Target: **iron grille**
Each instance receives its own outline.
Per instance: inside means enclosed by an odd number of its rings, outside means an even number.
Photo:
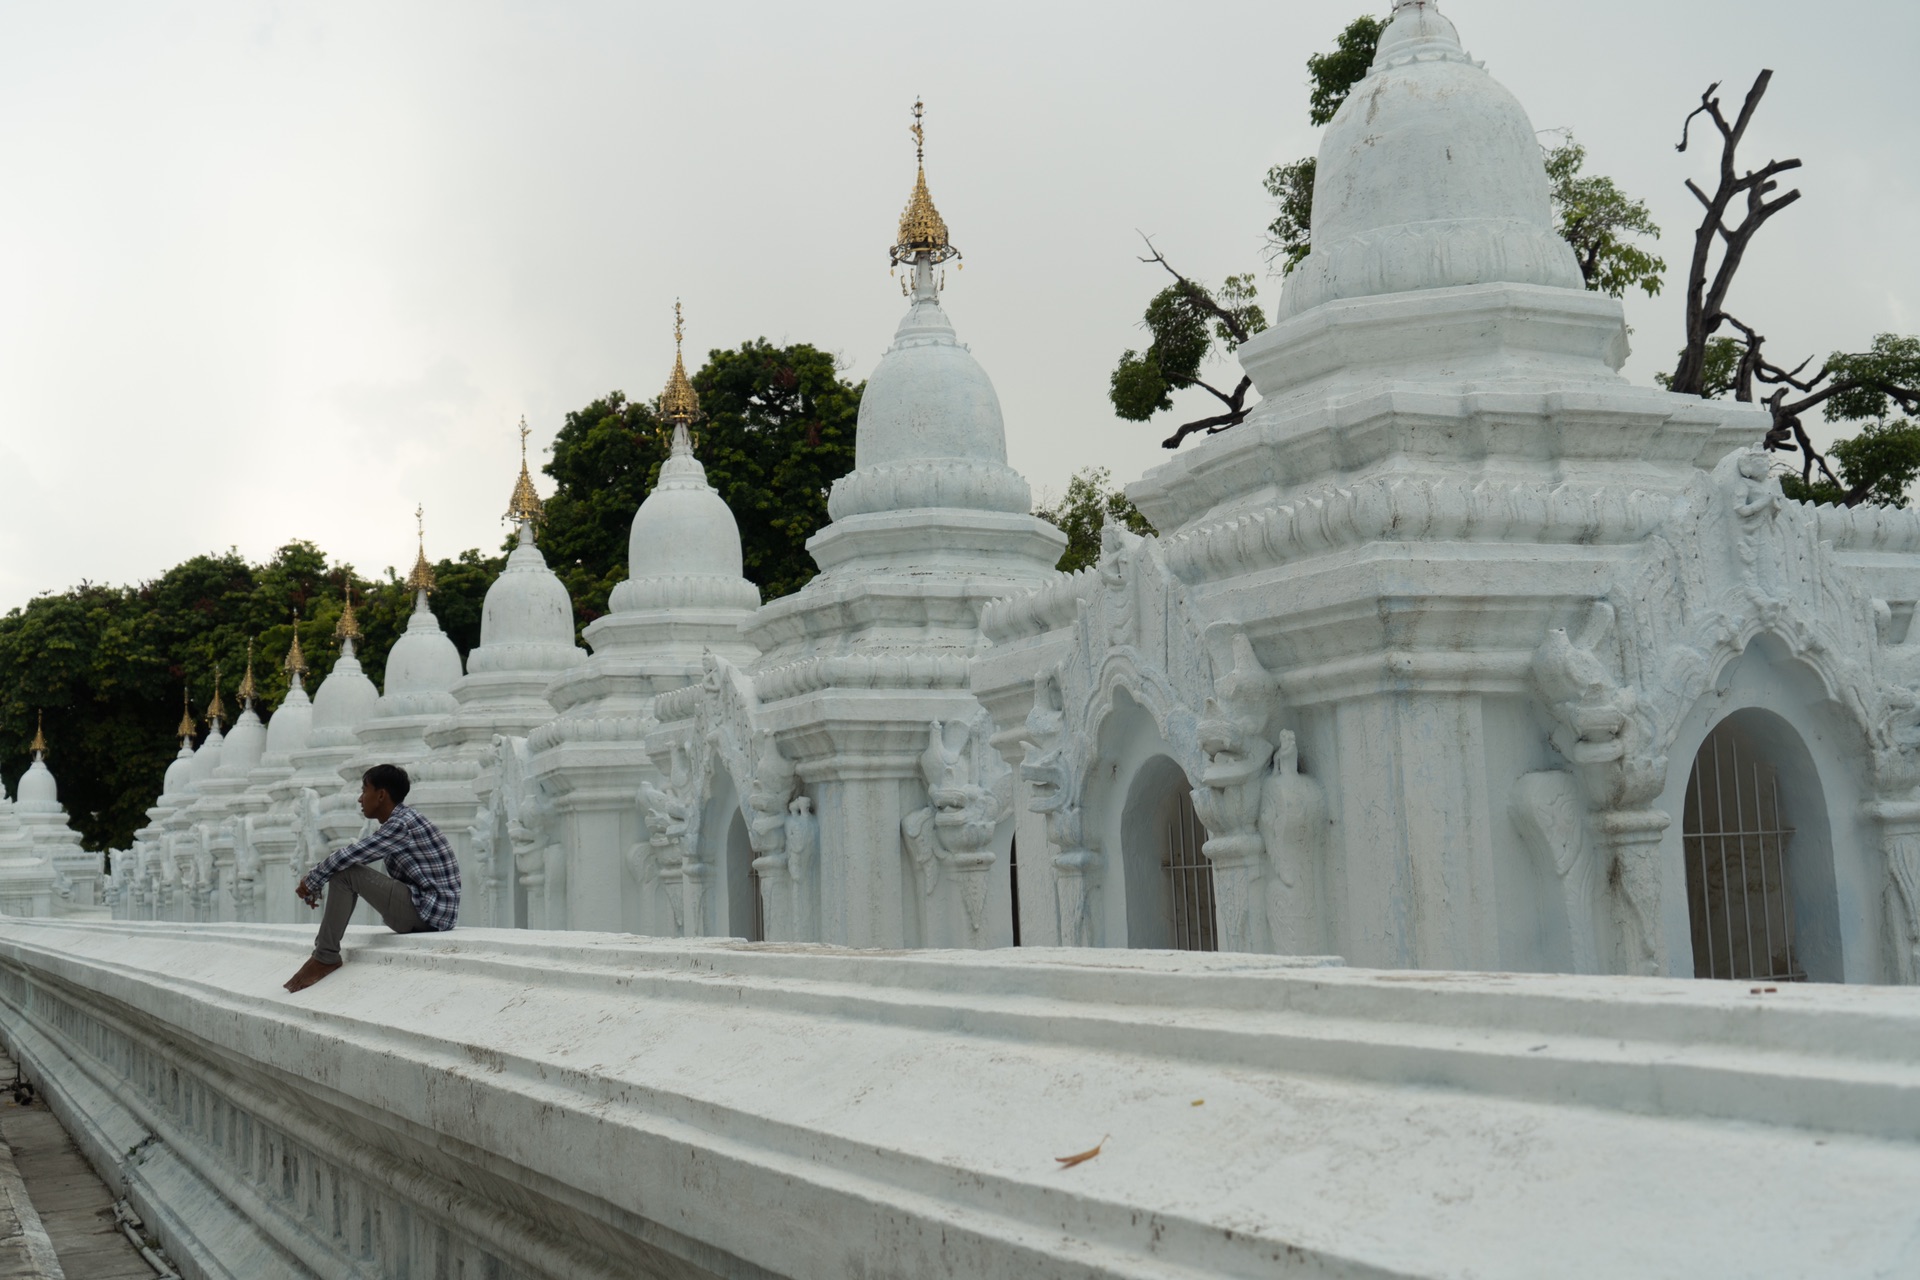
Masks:
[[[1167,882],[1171,944],[1174,949],[1197,951],[1218,950],[1213,867],[1202,851],[1209,834],[1196,815],[1189,793],[1181,791],[1176,794],[1167,825],[1163,870]]]
[[[1743,760],[1738,737],[1722,728],[1714,731],[1698,751],[1689,782],[1682,825],[1696,977],[1746,980],[1805,981],[1792,949],[1792,908],[1786,878],[1785,849],[1795,831],[1783,821],[1776,770],[1749,750]]]
[[[747,940],[751,942],[762,942],[766,940],[765,905],[762,893],[761,873],[750,865],[748,873],[748,888],[751,898],[751,910],[750,931]]]

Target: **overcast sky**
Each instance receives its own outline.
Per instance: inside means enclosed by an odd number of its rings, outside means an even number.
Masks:
[[[948,311],[999,387],[1013,464],[1051,491],[1091,461],[1128,480],[1160,461],[1169,423],[1123,424],[1106,404],[1107,375],[1161,279],[1134,259],[1145,230],[1188,272],[1209,279],[1259,267],[1266,167],[1312,152],[1303,63],[1365,6],[1328,0],[966,4],[505,2],[276,4],[223,0],[55,3],[0,4],[0,610],[80,581],[139,582],[195,553],[235,547],[256,560],[300,537],[372,573],[412,560],[415,503],[424,504],[430,555],[499,544],[523,413],[544,446],[571,410],[612,389],[651,398],[670,368],[672,301],[686,304],[690,361],[757,336],[833,349],[863,378],[884,350],[903,305],[884,258],[913,176],[907,108],[926,97],[929,185],[967,261],[949,280]],[[1712,79],[1737,99],[1762,65],[1778,72],[1748,154],[1802,156],[1804,201],[1773,224],[1747,264],[1734,303],[1767,334],[1776,360],[1864,345],[1876,331],[1920,331],[1920,150],[1911,124],[1920,9],[1906,2],[1743,0],[1445,0],[1469,50],[1522,99],[1538,128],[1574,127],[1597,168],[1651,203],[1677,268],[1697,219],[1682,178],[1705,173],[1713,152],[1674,153],[1680,121]],[[1629,303],[1638,382],[1670,364],[1680,328],[1678,291]]]

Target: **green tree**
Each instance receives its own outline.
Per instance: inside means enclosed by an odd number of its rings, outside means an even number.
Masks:
[[[142,824],[176,750],[183,690],[190,698],[200,740],[217,682],[230,719],[239,712],[236,695],[252,646],[260,715],[270,717],[289,687],[283,664],[296,624],[309,665],[308,687],[322,681],[339,653],[333,633],[351,579],[366,635],[358,650],[373,679],[382,681],[387,652],[412,610],[412,596],[391,571],[377,584],[333,564],[310,542],[285,545],[266,564],[252,565],[236,553],[195,556],[138,587],[106,587],[85,583],[64,593],[43,595],[0,618],[0,777],[12,788],[29,763],[27,748],[38,716],[44,714],[50,757],[70,818],[89,849],[124,847]],[[501,562],[472,550],[439,565],[435,608],[463,656],[478,639],[480,603]]]
[[[1318,158],[1309,156],[1288,164],[1272,166],[1263,181],[1276,206],[1276,216],[1267,229],[1269,261],[1279,260],[1283,275],[1290,274],[1311,251],[1311,220]]]
[[[1102,530],[1108,522],[1117,522],[1135,534],[1150,535],[1156,530],[1118,486],[1110,484],[1110,470],[1104,467],[1087,467],[1073,476],[1064,495],[1056,502],[1037,507],[1033,514],[1053,524],[1068,535],[1068,544],[1057,565],[1059,571],[1072,573],[1093,565],[1099,560]]]
[[[1179,273],[1149,241],[1151,256],[1142,260],[1162,266],[1175,280],[1149,302],[1142,323],[1153,339],[1145,351],[1126,350],[1110,378],[1109,398],[1118,416],[1128,421],[1146,421],[1172,407],[1174,392],[1196,386],[1218,400],[1221,412],[1183,425],[1163,445],[1173,449],[1194,432],[1219,433],[1243,421],[1248,411],[1247,397],[1252,388],[1251,378],[1243,375],[1231,391],[1221,389],[1201,377],[1204,365],[1218,354],[1229,354],[1267,326],[1267,318],[1257,302],[1257,286],[1252,274],[1229,276],[1217,292]]]
[[[746,576],[761,588],[763,599],[774,599],[801,589],[818,571],[804,545],[828,521],[827,500],[833,482],[853,469],[858,408],[864,387],[842,379],[834,356],[804,343],[777,348],[761,338],[732,351],[714,350],[692,381],[701,401],[705,421],[697,427],[701,453],[710,481],[733,512],[740,528]]]
[[[1586,288],[1620,298],[1630,289],[1639,288],[1651,297],[1660,294],[1666,261],[1633,244],[1628,237],[1643,236],[1658,240],[1660,233],[1644,202],[1627,197],[1610,177],[1581,174],[1587,152],[1567,130],[1561,143],[1546,152],[1546,166],[1558,233],[1573,247]]]
[[[733,350],[714,350],[692,380],[705,417],[695,428],[696,447],[711,483],[730,507],[740,528],[745,573],[769,600],[798,590],[817,572],[804,543],[828,521],[825,501],[834,481],[852,469],[861,386],[844,381],[832,356],[806,343],[777,347],[760,338]],[[558,485],[548,504],[543,546],[572,595],[581,624],[605,613],[612,587],[628,575],[628,537],[634,512],[656,483],[669,444],[652,407],[633,403],[617,391],[568,416],[545,469]]]

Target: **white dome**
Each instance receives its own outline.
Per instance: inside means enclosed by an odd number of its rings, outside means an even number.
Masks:
[[[355,742],[354,731],[377,713],[380,695],[354,655],[345,650],[314,696],[310,740],[313,745],[322,745],[323,734],[330,741],[328,745]]]
[[[251,706],[245,706],[224,744],[220,769],[222,775],[243,777],[258,765],[266,746],[267,730]]]
[[[1530,120],[1518,101],[1462,50],[1455,28],[1428,0],[1398,0],[1367,78],[1356,85],[1328,127],[1319,155],[1312,216],[1312,251],[1286,283],[1279,311],[1284,318],[1334,299],[1503,281],[1582,290],[1583,280],[1571,249],[1553,228],[1545,161]]]
[[[20,779],[16,791],[15,807],[21,812],[57,812],[60,808],[56,780],[42,760],[36,759]]]
[[[308,747],[316,709],[302,687],[294,686],[267,723],[265,752],[266,756],[283,759]]]
[[[708,482],[703,465],[691,453],[671,455],[662,465],[659,482],[637,510],[631,529],[629,547],[629,577],[633,579],[696,575],[735,578],[743,577],[743,559],[737,523],[729,507]]]
[[[472,672],[513,671],[553,671],[576,665],[587,656],[575,643],[572,602],[564,586],[548,566],[524,525],[518,544],[508,558],[502,574],[489,589],[484,600],[480,644],[469,654],[468,669]]]
[[[385,689],[381,704],[382,714],[403,715],[450,712],[455,706],[449,690],[464,675],[458,651],[439,625],[421,593],[405,633],[394,643],[387,660]]]
[[[856,442],[856,469],[937,458],[1005,463],[1006,453],[1002,408],[989,376],[958,338],[937,298],[917,300],[898,326],[894,342],[869,379],[860,404]]]
[[[191,779],[196,786],[211,777],[223,761],[224,734],[217,721],[213,728],[196,753],[191,764]]]
[[[191,787],[192,779],[193,748],[189,742],[185,742],[176,757],[169,765],[165,773],[162,791],[162,797],[179,797]]]
[[[703,466],[693,453],[683,427],[676,427],[670,456],[662,465],[659,482],[636,511],[629,538],[629,578],[615,586],[609,599],[612,613],[627,613],[672,606],[695,606],[752,609],[760,603],[758,588],[744,578],[743,557],[737,523],[729,507],[708,482]]]
[[[1006,464],[1005,431],[1000,403],[989,376],[962,343],[930,288],[916,298],[896,331],[895,340],[866,383],[857,417],[856,470],[835,483],[828,507],[835,521],[859,514],[927,507],[951,507],[1027,513],[1031,494],[1024,480]]]

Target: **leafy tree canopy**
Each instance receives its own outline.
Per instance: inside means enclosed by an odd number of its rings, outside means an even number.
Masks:
[[[339,655],[333,634],[351,578],[364,635],[358,651],[372,678],[382,680],[386,655],[412,612],[412,595],[390,568],[381,580],[366,580],[345,566],[332,565],[312,543],[294,541],[264,564],[251,564],[236,553],[196,556],[137,587],[108,587],[85,583],[64,593],[43,595],[0,618],[0,776],[11,789],[30,762],[27,746],[43,711],[50,756],[70,818],[89,849],[124,847],[142,824],[179,744],[174,735],[185,690],[198,721],[213,696],[216,669],[223,700],[233,715],[251,638],[260,714],[266,716],[283,700],[289,684],[282,663],[293,638],[295,613],[312,689]],[[434,609],[463,655],[478,641],[481,601],[504,560],[471,551],[437,565]]]
[[[1386,20],[1363,14],[1340,33],[1331,52],[1309,56],[1307,64],[1311,84],[1309,119],[1314,126],[1322,126],[1332,121],[1355,85],[1365,78],[1375,57],[1378,42],[1386,27]]]
[[[1610,177],[1582,174],[1587,152],[1566,130],[1562,142],[1545,153],[1557,231],[1573,248],[1587,288],[1618,298],[1635,287],[1654,297],[1662,290],[1665,261],[1632,243],[1629,237],[1644,236],[1657,240],[1661,234],[1644,201],[1628,198]]]
[[[1229,397],[1201,381],[1201,367],[1217,348],[1232,353],[1244,338],[1267,328],[1267,321],[1256,301],[1257,288],[1253,275],[1228,276],[1217,293],[1196,282],[1181,278],[1160,292],[1149,302],[1143,321],[1153,340],[1145,352],[1125,351],[1111,379],[1110,399],[1120,417],[1140,422],[1172,407],[1173,392],[1200,384],[1224,401]]]
[[[1110,470],[1104,467],[1087,467],[1072,478],[1064,495],[1056,502],[1036,507],[1034,514],[1059,528],[1068,535],[1068,544],[1057,565],[1061,572],[1074,572],[1091,566],[1099,560],[1102,528],[1109,522],[1117,522],[1132,532],[1143,535],[1153,534],[1155,530],[1119,487],[1110,483]]]

